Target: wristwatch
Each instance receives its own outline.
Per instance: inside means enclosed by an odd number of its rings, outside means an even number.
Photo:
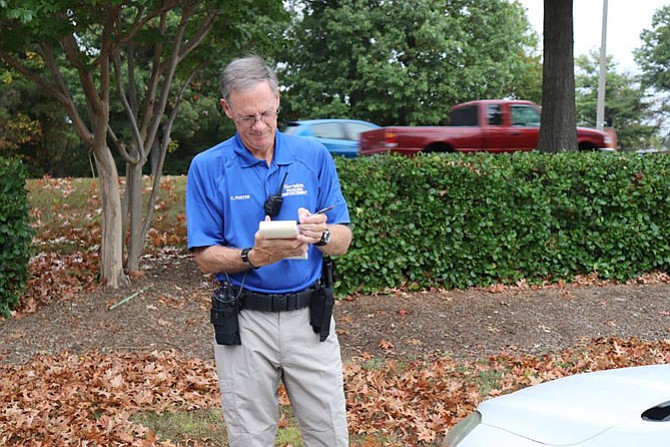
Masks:
[[[321,239],[314,245],[319,246],[323,246],[327,245],[330,241],[331,235],[330,231],[327,228],[322,234]]]
[[[248,255],[250,251],[253,247],[248,247],[241,250],[241,260],[249,267],[254,270],[260,268],[258,267],[253,265],[249,259]]]

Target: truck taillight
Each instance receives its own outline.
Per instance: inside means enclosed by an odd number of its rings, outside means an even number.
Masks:
[[[395,132],[385,132],[385,147],[389,148],[393,148],[397,147],[398,143],[397,140],[397,136]]]
[[[605,139],[604,142],[606,147],[612,148],[616,148],[618,144],[618,139],[616,133],[613,128],[605,128],[604,131],[605,135]]]

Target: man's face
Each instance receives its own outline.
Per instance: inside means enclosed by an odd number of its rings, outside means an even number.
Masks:
[[[279,95],[273,91],[267,82],[262,82],[249,89],[240,91],[235,90],[230,94],[228,102],[223,98],[221,102],[227,116],[233,120],[244,145],[256,156],[267,154],[272,151],[277,127],[277,112],[279,105]]]

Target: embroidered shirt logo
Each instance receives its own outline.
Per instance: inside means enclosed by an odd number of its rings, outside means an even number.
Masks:
[[[290,184],[284,185],[284,190],[282,195],[285,196],[308,195],[308,191],[305,188],[304,184],[300,183],[296,183],[294,184]]]

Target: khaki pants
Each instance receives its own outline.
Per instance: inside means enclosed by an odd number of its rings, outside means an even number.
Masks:
[[[283,381],[302,432],[304,447],[348,447],[348,433],[339,341],[335,333],[335,324],[331,321],[331,331],[327,340],[322,342],[309,324],[309,307],[301,309],[276,313],[247,310],[242,310],[239,315],[240,333],[242,344],[238,346],[224,346],[215,344],[215,358],[222,399],[222,406],[230,447],[274,447],[279,411],[277,392],[281,379]]]

